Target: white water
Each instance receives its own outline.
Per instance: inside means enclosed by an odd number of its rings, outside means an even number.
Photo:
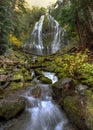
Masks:
[[[9,126],[11,127],[7,127],[4,129],[0,129],[3,130],[71,130],[68,126],[68,121],[65,116],[63,112],[59,109],[59,106],[52,101],[52,94],[51,86],[47,84],[40,84],[39,81],[35,80],[36,81],[36,85],[35,87],[31,87],[24,95],[25,99],[26,97],[27,103],[26,109],[25,111],[13,124]],[[41,96],[38,98],[33,97],[31,94],[32,90],[38,87],[40,87],[41,91]],[[55,78],[54,79],[55,75],[54,73],[44,72],[42,73],[45,75],[47,75],[47,77],[52,79],[53,82],[55,82],[57,81],[57,77]],[[66,128],[67,126],[67,129],[64,128]],[[52,77],[51,75],[52,73]]]
[[[54,53],[59,50],[61,46],[61,42],[64,42],[60,40],[62,39],[62,33],[66,30],[62,30],[62,29],[57,21],[50,15],[49,14],[49,18],[48,16],[49,20],[50,24],[51,23],[53,29],[54,27],[54,34],[55,32],[54,37],[54,38],[51,45],[51,49],[52,53]]]
[[[42,49],[44,48],[42,38],[42,28],[44,19],[44,15],[43,14],[38,22],[36,22],[36,23],[33,30],[31,36],[32,34],[33,39],[32,44],[30,44],[31,49],[32,47],[36,48],[36,50],[38,54],[42,54]]]
[[[51,43],[50,43],[46,46],[44,46],[42,35],[42,31],[43,27],[44,19],[45,18],[43,14],[40,18],[41,19],[37,22],[36,23],[33,30],[31,34],[31,41],[26,44],[25,45],[24,47],[26,51],[30,51],[30,52],[38,55],[51,54],[55,53],[56,52],[63,47],[64,47],[64,36],[66,31],[64,30],[66,29],[62,29],[59,24],[51,15],[47,15],[49,22],[50,25],[53,31],[52,34],[53,32],[53,39]],[[46,33],[47,35],[47,32]],[[51,32],[50,33],[51,35]]]
[[[32,106],[33,107],[27,107],[27,109],[26,109],[29,113],[31,116],[31,120],[30,118],[31,122],[29,128],[26,130],[64,130],[64,128],[68,121],[67,120],[65,116],[60,110],[58,106],[54,103],[53,103],[51,95],[51,87],[49,85],[43,84],[39,84],[39,82],[37,86],[41,88],[42,94],[41,92],[41,97],[39,98],[38,99],[31,96],[27,96],[29,95],[29,90],[27,94],[26,92],[26,98],[28,102],[29,105],[31,102]],[[21,130],[20,128],[19,130]]]
[[[58,81],[58,77],[54,74],[56,73],[44,72],[43,70],[42,74],[46,77],[47,77],[52,80],[52,84]]]

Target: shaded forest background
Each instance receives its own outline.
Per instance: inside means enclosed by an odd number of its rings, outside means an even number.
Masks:
[[[9,48],[19,48],[25,43],[29,36],[34,25],[36,21],[38,21],[41,15],[46,14],[47,10],[47,9],[43,8],[44,7],[38,8],[40,7],[35,7],[29,8],[29,7],[25,1],[26,0],[4,0],[0,2],[0,54],[2,54]],[[59,21],[60,25],[66,29],[68,34],[66,38],[68,38],[72,44],[76,46],[76,44],[79,49],[84,49],[86,48],[93,49],[93,0],[63,0],[63,2],[58,1],[54,4],[48,7],[48,8],[48,12],[51,14]]]

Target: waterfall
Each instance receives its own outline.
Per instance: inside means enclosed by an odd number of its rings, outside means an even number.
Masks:
[[[33,45],[37,48],[42,49],[44,48],[42,38],[42,28],[44,19],[44,15],[43,14],[38,22],[37,21],[32,32],[32,34],[34,37],[33,41]]]
[[[43,15],[39,18],[41,19],[37,22],[36,22],[30,37],[31,40],[25,44],[25,47],[24,47],[26,51],[30,51],[30,52],[38,55],[51,54],[55,53],[56,52],[61,48],[64,47],[64,36],[66,31],[60,27],[59,23],[55,20],[53,16],[49,15]],[[44,22],[45,18],[46,17],[47,17],[49,26],[50,26],[51,30],[48,28],[48,32],[46,30],[46,34],[43,34],[42,29],[43,31],[43,25],[45,21]],[[48,41],[47,45],[46,46],[43,39],[43,35],[46,35],[51,34],[45,39],[48,40],[51,36],[52,33],[53,37],[52,41]],[[49,31],[50,30],[50,33]]]
[[[42,38],[42,28],[44,19],[44,15],[43,14],[38,22],[36,22],[36,23],[33,30],[31,35],[32,35],[33,39],[32,44],[30,44],[31,49],[32,48],[36,48],[38,54],[42,54],[42,49],[44,48]]]
[[[55,31],[53,42],[52,40],[51,49],[52,53],[54,53],[60,49],[61,45],[62,42],[64,42],[60,40],[62,40],[62,33],[66,31],[63,29],[62,31],[62,29],[57,21],[50,15],[48,16],[50,17],[48,17],[51,24],[52,24],[52,28],[54,28],[54,33]],[[63,34],[63,36],[64,36],[64,35]]]

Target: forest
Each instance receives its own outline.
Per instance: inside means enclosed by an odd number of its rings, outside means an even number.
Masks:
[[[56,3],[50,4],[47,8],[43,7],[35,6],[30,7],[25,0],[1,0],[0,3],[0,130],[93,130],[93,0],[57,0]]]

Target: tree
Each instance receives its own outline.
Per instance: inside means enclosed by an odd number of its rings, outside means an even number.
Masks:
[[[77,43],[81,43],[78,45],[82,48],[86,48],[85,47],[91,48],[92,45],[93,47],[93,12],[92,14],[93,10],[93,0],[63,0],[63,3],[62,1],[60,5],[58,1],[56,4],[58,5],[56,9],[55,7],[53,11],[52,11],[54,15],[60,23],[61,25],[67,29],[68,35],[71,41],[73,42],[73,38],[74,39],[77,41],[79,37],[79,42]],[[55,6],[56,8],[56,5]]]
[[[0,1],[0,54],[3,54],[5,51],[8,45],[8,39],[11,29],[12,31],[12,27],[11,16],[12,16],[11,11],[11,4],[9,0],[2,0],[4,1]]]

